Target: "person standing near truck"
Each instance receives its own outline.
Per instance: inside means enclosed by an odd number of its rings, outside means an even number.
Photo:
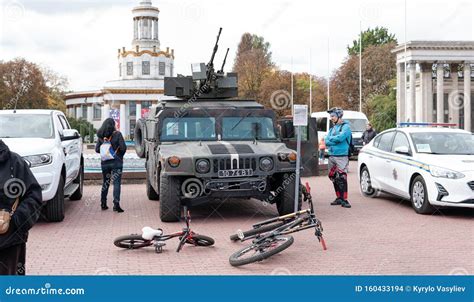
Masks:
[[[341,108],[336,107],[329,110],[330,118],[334,126],[329,130],[328,134],[325,138],[325,142],[328,149],[329,157],[328,163],[329,177],[333,183],[336,195],[336,199],[330,205],[340,205],[346,208],[350,208],[351,205],[347,199],[348,197],[348,186],[347,177],[352,136],[350,124],[342,119],[344,113]]]
[[[369,121],[366,126],[366,129],[363,134],[361,138],[364,146],[365,145],[368,144],[377,134],[377,133],[373,128],[371,123]]]

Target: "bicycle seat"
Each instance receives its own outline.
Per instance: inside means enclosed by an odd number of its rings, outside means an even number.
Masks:
[[[142,238],[146,240],[153,240],[155,236],[160,236],[163,234],[163,230],[159,229],[154,229],[150,227],[147,226],[147,227],[142,228]]]

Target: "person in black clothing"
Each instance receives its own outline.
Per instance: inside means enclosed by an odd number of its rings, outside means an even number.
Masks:
[[[10,221],[8,230],[5,234],[0,234],[0,275],[25,275],[26,245],[28,237],[28,232],[38,220],[43,205],[41,188],[24,159],[16,153],[11,152],[6,144],[0,139],[0,209],[13,212]],[[17,208],[14,210],[14,204],[18,198]]]
[[[113,193],[113,203],[114,205],[113,210],[119,213],[125,212],[120,206],[121,180],[123,168],[123,158],[126,152],[126,145],[122,134],[116,130],[115,121],[111,118],[107,118],[103,123],[100,129],[97,131],[98,141],[95,149],[97,153],[101,153],[101,146],[106,141],[110,142],[111,148],[114,154],[113,159],[101,161],[101,166],[103,178],[103,182],[101,194],[101,206],[102,210],[108,210],[107,201],[107,197],[110,184],[112,181],[114,186]]]
[[[372,127],[371,122],[367,123],[366,129],[361,137],[364,145],[368,144],[377,134],[377,133]]]

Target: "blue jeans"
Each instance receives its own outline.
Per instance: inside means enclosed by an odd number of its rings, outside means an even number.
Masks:
[[[118,206],[120,202],[121,186],[121,180],[122,176],[123,166],[122,162],[118,160],[108,160],[110,161],[105,161],[101,163],[102,172],[103,178],[103,182],[101,194],[101,201],[102,205],[106,205],[107,198],[109,187],[112,182],[114,187],[113,190],[113,202],[115,206]]]

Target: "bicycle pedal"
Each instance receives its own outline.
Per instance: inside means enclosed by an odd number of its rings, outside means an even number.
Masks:
[[[240,229],[237,230],[237,235],[240,240],[243,240],[245,237],[244,232]]]
[[[163,241],[155,241],[154,246],[157,247],[162,247],[166,245],[167,244]]]

